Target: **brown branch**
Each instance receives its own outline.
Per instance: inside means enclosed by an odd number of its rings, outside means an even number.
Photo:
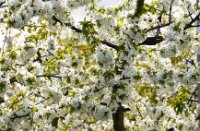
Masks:
[[[116,45],[109,42],[104,39],[105,40],[101,40],[99,41],[105,45],[107,45],[107,46],[112,48],[118,51],[120,49],[119,46]],[[69,27],[73,30],[78,33],[82,33],[84,32],[80,29],[72,25],[70,24],[72,23],[65,23],[65,25]],[[95,38],[93,39],[99,39],[97,38],[93,37]]]
[[[145,41],[139,44],[140,45],[156,45],[156,44],[161,42],[165,39],[161,36],[156,36],[152,37],[147,37]],[[192,25],[195,21],[199,19],[200,13],[200,12],[199,12],[194,19],[191,20],[190,23],[186,24],[186,27],[185,25],[184,30],[188,30],[187,29],[192,27],[196,27],[200,26],[200,25]],[[154,27],[150,29],[147,30],[147,32],[152,30],[164,27],[169,25],[174,22],[170,22],[164,25],[160,25],[156,27]]]
[[[29,24],[31,25],[29,25],[27,24],[23,26],[30,27],[45,27],[45,25],[39,25]]]
[[[192,101],[189,100],[193,100],[192,99],[195,94],[195,92],[196,92],[198,87],[196,87],[194,91],[192,93],[189,99],[187,104],[190,106],[191,106]]]
[[[109,47],[114,48],[112,49],[119,50],[120,48],[120,47],[105,40],[101,41],[101,42]]]
[[[153,30],[162,28],[168,26],[174,22],[170,22],[168,23],[156,26],[146,30],[146,32],[152,31]]]
[[[77,32],[78,33],[82,33],[82,30],[77,28],[76,27],[71,25],[71,29]]]
[[[175,131],[173,127],[171,128],[166,129],[166,131]]]
[[[169,23],[171,22],[172,10],[174,0],[172,0],[170,4],[169,13],[169,21],[168,19]]]
[[[56,22],[52,24],[55,25],[58,23],[60,23],[62,25],[63,24],[61,20],[60,20],[54,16],[52,16],[52,19]]]
[[[141,118],[143,119],[143,117],[137,105],[136,108]]]
[[[123,111],[126,112],[131,111],[131,109],[129,108],[124,108]]]
[[[14,115],[16,116],[9,118],[12,120],[19,118],[19,119],[25,117],[29,116],[30,115],[30,111],[29,113],[22,115],[17,116],[19,115]]]
[[[8,5],[2,5],[6,3],[4,2],[0,2],[0,8],[8,7],[6,6]]]
[[[49,99],[51,98],[49,97],[46,98],[35,104],[36,105],[40,104],[48,100]]]
[[[39,63],[43,63],[42,62],[41,56],[42,57],[40,52],[41,48],[39,48],[37,52],[37,58],[32,61],[34,62],[39,61]]]
[[[193,102],[198,102],[198,100],[188,99],[186,100]]]
[[[157,36],[153,37],[147,37],[145,41],[138,45],[156,45],[156,44],[161,42],[165,39],[161,36]],[[146,32],[152,31],[153,30],[162,28],[168,26],[173,23],[175,22],[173,21],[171,21],[172,3],[173,5],[174,0],[172,0],[170,4],[169,18],[169,22],[165,24],[159,25],[146,30]],[[200,25],[192,25],[195,21],[199,19],[200,13],[200,12],[194,17],[196,18],[192,18],[191,14],[192,15],[189,11],[189,17],[190,15],[191,19],[190,23],[186,24],[184,28],[184,30],[186,30],[193,27],[200,27]]]
[[[186,27],[185,25],[184,30],[188,30],[186,29],[190,28],[194,26],[192,25],[195,21],[199,19],[200,13],[200,12],[195,16],[196,17],[189,22],[191,23],[186,24]]]
[[[136,17],[140,17],[142,15],[144,7],[144,0],[137,0],[137,3],[135,13],[133,17],[133,18]]]
[[[118,51],[119,50],[119,46],[116,45],[109,42],[105,40],[101,40],[100,42],[108,46],[109,47],[110,47]],[[76,27],[71,25],[72,26],[70,26],[72,30],[76,31],[78,33],[82,33],[82,30]],[[95,37],[95,39],[96,39],[96,38]]]
[[[16,77],[13,77],[9,79],[10,83],[12,83],[17,82],[18,84],[18,81]]]
[[[120,78],[120,80],[126,80],[131,78],[129,77],[124,77]]]
[[[124,123],[124,108],[121,103],[122,102],[118,102],[118,106],[119,106],[114,114],[113,112],[112,115],[113,125],[114,131],[123,131],[125,130]],[[118,84],[115,84],[112,88],[112,94],[116,94],[116,93],[120,87]]]
[[[13,84],[14,82],[18,83],[22,85],[24,85],[24,83],[19,82],[16,76],[13,77],[9,79],[10,84]]]
[[[124,131],[125,130],[124,123],[124,109],[122,105],[120,104],[116,112],[112,114],[113,123],[113,127],[115,131]]]
[[[161,42],[165,39],[161,36],[156,36],[152,37],[147,37],[146,40],[139,44],[140,45],[156,45],[156,44]]]
[[[192,25],[188,28],[199,27],[200,27],[200,25]]]
[[[200,25],[192,25],[195,21],[199,19],[200,13],[198,15],[197,14],[195,18],[190,18],[193,19],[189,22],[191,23],[186,24],[186,27],[185,25],[184,30],[188,30],[186,29],[194,27],[199,27]],[[168,22],[168,23],[156,26],[149,29],[146,29],[146,32],[148,32],[153,30],[162,28],[170,25],[171,24],[175,22],[173,21],[172,21]],[[191,15],[191,14],[190,13],[190,15]]]
[[[0,6],[1,6],[6,2],[0,2]]]
[[[188,15],[191,19],[192,21],[193,19],[191,12],[189,10],[190,4],[187,9],[188,13]]]
[[[132,37],[128,34],[124,32],[123,33],[131,40],[133,40],[133,38],[130,38]]]
[[[55,75],[51,74],[53,75],[38,75],[35,77],[46,77],[50,78],[50,77],[62,79],[62,77]]]
[[[178,91],[176,91],[176,92],[167,98],[168,99],[172,98],[173,97],[178,94]]]
[[[173,5],[172,7],[174,0],[172,0],[170,4],[169,12],[168,17],[169,15],[168,23],[164,24],[158,25],[149,29],[146,29],[146,33],[147,32],[157,29],[160,29],[164,27],[168,26],[173,23],[175,23],[171,21],[172,13],[172,9]],[[161,22],[162,16],[163,11],[161,11],[161,16],[158,17],[159,22]],[[163,8],[164,8],[164,7],[163,6]]]

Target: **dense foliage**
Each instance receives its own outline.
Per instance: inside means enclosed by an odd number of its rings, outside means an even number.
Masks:
[[[196,119],[198,113],[196,101],[196,85],[200,79],[200,69],[196,57],[200,50],[199,44],[200,34],[196,30],[196,23],[200,15],[199,6],[187,0],[153,0],[150,2],[142,0],[128,0],[113,8],[105,8],[97,5],[98,0],[2,0],[0,3],[0,14],[1,22],[0,24],[1,34],[4,40],[1,44],[0,65],[0,130],[43,130],[112,130],[121,131],[125,130],[144,131],[163,131],[168,130],[193,131],[198,130],[198,123]],[[71,11],[85,5],[88,13],[86,19],[79,24],[75,24]]]

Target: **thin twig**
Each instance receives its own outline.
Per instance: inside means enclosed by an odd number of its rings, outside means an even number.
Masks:
[[[9,118],[12,120],[19,118],[21,118],[26,117],[30,115],[30,111],[29,113],[22,115],[14,115],[16,116]]]
[[[49,99],[49,97],[46,98],[35,104],[37,105],[42,103]]]
[[[32,27],[45,27],[45,25],[35,25],[31,24],[33,25],[29,24],[31,25],[25,25],[23,26]]]
[[[174,0],[172,0],[170,4],[169,15],[169,21],[168,19],[169,23],[171,22],[172,10]]]
[[[137,105],[136,108],[141,118],[143,119],[143,117]]]
[[[186,29],[190,28],[194,26],[192,25],[195,21],[199,19],[200,13],[200,11],[195,17],[194,19],[189,22],[191,23],[186,24],[186,27],[185,25],[184,30],[188,30]]]
[[[191,12],[189,10],[190,4],[187,9],[189,15],[188,15],[191,19],[192,21],[193,19]]]
[[[146,30],[146,32],[152,31],[153,30],[162,28],[168,26],[174,22],[170,22],[168,23],[159,25]]]
[[[191,100],[195,94],[195,93],[197,90],[198,86],[197,86],[194,91],[193,91],[188,101],[188,104],[190,107],[192,102],[190,101],[189,100]]]
[[[55,75],[51,74],[53,75],[38,75],[35,77],[46,77],[50,78],[50,77],[62,79],[62,77]]]
[[[0,2],[0,8],[8,7],[6,6],[8,5],[2,5],[6,3],[4,2]]]
[[[142,14],[144,6],[144,0],[137,0],[136,8],[135,13],[133,17],[133,18],[136,17],[140,17],[141,13]]]
[[[100,42],[108,46],[109,47],[110,47],[116,50],[119,50],[119,46],[116,45],[109,42],[105,40],[101,40]],[[67,26],[71,28],[73,30],[78,33],[82,33],[84,32],[80,29],[74,26],[70,23],[65,23],[65,26]],[[59,19],[54,16],[52,18],[57,22],[55,23],[59,22],[57,23],[63,24]],[[98,38],[93,38],[96,39]]]
[[[161,42],[165,39],[161,36],[156,36],[152,37],[147,37],[146,40],[139,44],[140,45],[156,45],[156,44]]]
[[[178,91],[175,92],[175,93],[168,97],[166,98],[169,99],[173,97],[178,94]]]
[[[188,99],[187,98],[188,101],[193,102],[198,102],[198,100]]]

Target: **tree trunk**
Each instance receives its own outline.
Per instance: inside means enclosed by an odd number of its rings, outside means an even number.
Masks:
[[[124,131],[125,130],[124,125],[124,119],[123,106],[121,106],[121,103],[116,112],[117,113],[114,113],[112,114],[113,124],[114,131]]]

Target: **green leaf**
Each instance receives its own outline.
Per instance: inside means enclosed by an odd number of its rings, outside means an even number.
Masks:
[[[9,53],[9,57],[13,60],[15,60],[17,55],[18,54],[14,51],[11,51],[10,55]]]
[[[75,108],[71,106],[70,105],[69,113],[72,114],[75,110]]]
[[[33,76],[34,77],[30,77],[26,79],[27,83],[30,85],[31,85],[36,82],[36,78]]]
[[[188,111],[188,109],[186,107],[188,100],[189,95],[191,91],[187,88],[183,86],[181,86],[178,91],[176,95],[168,99],[167,102],[169,106],[173,107],[173,108],[177,115],[178,114],[179,114],[183,112],[183,110],[186,114]]]
[[[174,31],[176,31],[180,32],[181,30],[180,26],[181,22],[180,21],[174,26],[173,30],[174,28]]]
[[[135,87],[137,92],[142,96],[144,97],[148,97],[150,101],[152,104],[156,104],[158,102],[156,98],[157,94],[157,87],[152,87],[150,84],[146,83],[142,85],[140,84],[135,84],[134,87]]]
[[[112,78],[114,78],[114,76],[113,72],[109,71],[107,71],[103,74],[105,81],[107,81]]]
[[[6,87],[7,86],[5,81],[1,81],[0,84],[0,92],[3,92]]]

